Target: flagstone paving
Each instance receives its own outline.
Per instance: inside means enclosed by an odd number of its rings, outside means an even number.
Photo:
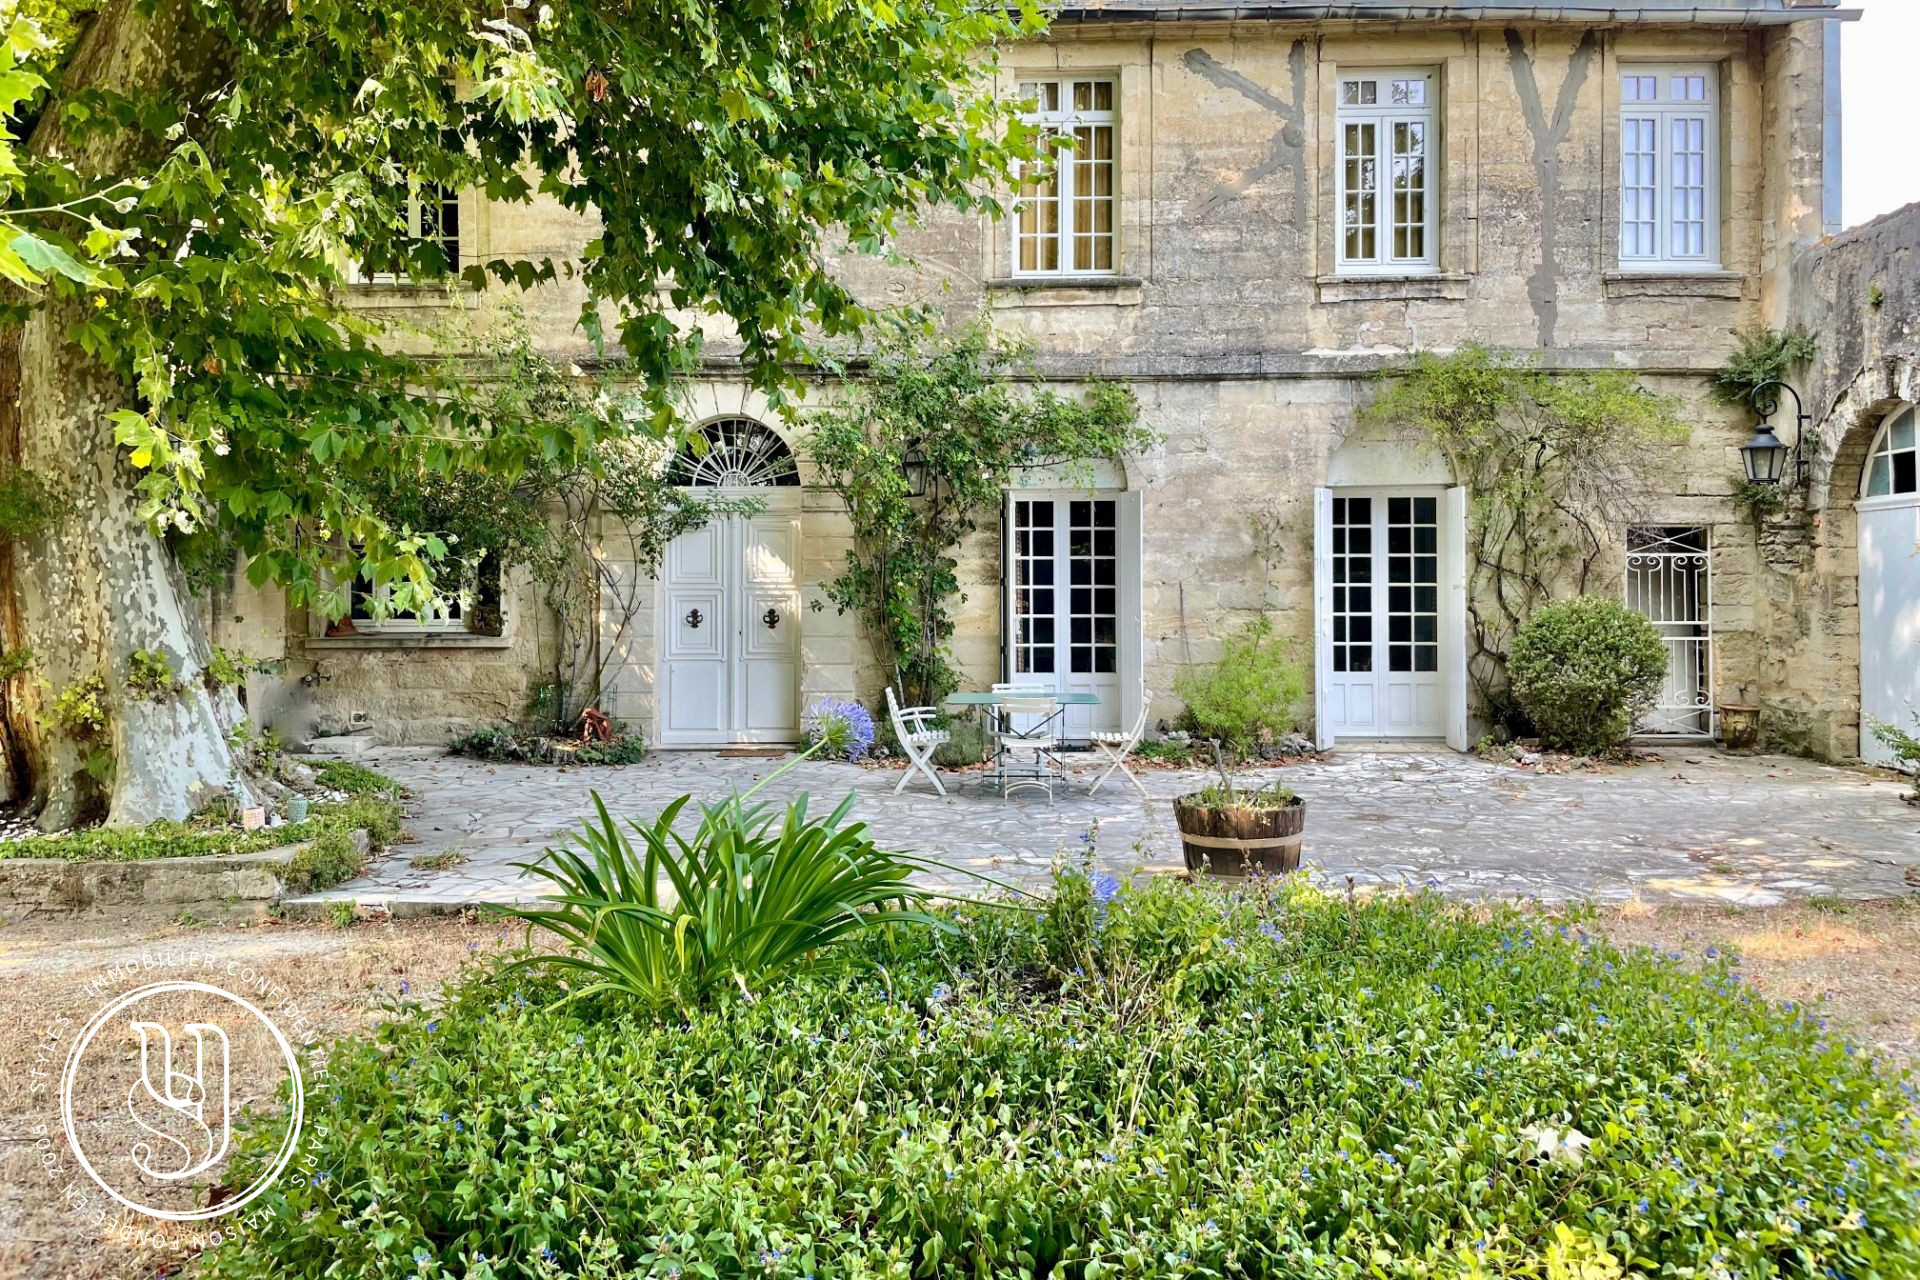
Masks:
[[[1547,901],[1702,900],[1765,906],[1792,896],[1883,897],[1920,892],[1920,810],[1900,800],[1906,784],[1868,773],[1793,759],[1668,749],[1659,760],[1600,770],[1547,775],[1432,748],[1339,750],[1326,760],[1242,773],[1242,782],[1280,778],[1309,801],[1305,854],[1309,872],[1336,884],[1424,886],[1467,897],[1529,897]],[[756,785],[785,760],[669,751],[624,768],[567,769],[476,763],[427,749],[389,748],[361,757],[413,790],[408,824],[418,841],[397,846],[363,878],[303,901],[348,898],[401,911],[533,899],[543,886],[512,865],[535,859],[588,812],[596,789],[616,816],[650,817],[681,793],[712,799]],[[1141,770],[1149,801],[1115,780],[1089,798],[1086,772],[1054,794],[1021,793],[1009,802],[980,788],[977,775],[947,775],[950,794],[942,799],[919,779],[894,795],[897,771],[806,760],[768,783],[761,795],[779,802],[805,791],[823,812],[852,790],[855,811],[881,842],[1024,885],[1044,883],[1057,856],[1092,850],[1099,867],[1116,872],[1179,870],[1180,854],[1169,801],[1207,781],[1205,773]],[[416,869],[410,861],[447,851],[468,861],[440,872]]]

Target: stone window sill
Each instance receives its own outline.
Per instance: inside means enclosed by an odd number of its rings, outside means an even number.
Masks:
[[[359,634],[341,636],[309,636],[304,643],[306,649],[316,651],[337,650],[430,649],[490,650],[511,648],[512,637],[481,635],[463,632],[426,632]]]
[[[445,280],[417,282],[404,281],[348,283],[342,290],[347,300],[358,305],[376,307],[429,307],[461,305],[467,295],[477,291],[454,276]]]
[[[1745,277],[1738,272],[1716,271],[1675,271],[1669,270],[1625,271],[1617,270],[1604,273],[1603,278],[1605,297],[1612,298],[1710,298],[1739,300],[1744,296]]]
[[[1051,306],[1136,306],[1142,303],[1143,281],[1139,276],[1106,276],[1004,277],[987,280],[985,287],[992,306],[996,308]]]
[[[1401,275],[1334,275],[1317,277],[1316,283],[1319,302],[1421,300],[1465,300],[1470,276],[1463,273],[1421,273]]]

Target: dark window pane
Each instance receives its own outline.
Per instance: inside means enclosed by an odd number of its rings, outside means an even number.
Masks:
[[[1418,646],[1416,657],[1416,670],[1425,673],[1437,672],[1437,646]]]
[[[1422,526],[1414,529],[1414,551],[1423,554],[1435,554],[1437,550],[1437,530],[1431,526]]]
[[[1412,620],[1405,616],[1396,615],[1389,618],[1389,640],[1397,642],[1412,640]]]
[[[1369,673],[1373,671],[1373,665],[1372,652],[1370,648],[1355,648],[1353,654],[1352,671],[1356,673]]]
[[[1414,500],[1414,515],[1416,522],[1424,524],[1434,524],[1437,519],[1437,500],[1431,497],[1422,497]]]
[[[1117,656],[1116,651],[1110,648],[1102,648],[1095,651],[1094,672],[1102,674],[1114,673],[1117,669]]]
[[[1412,500],[1404,497],[1389,498],[1388,516],[1390,523],[1399,524],[1404,524],[1408,522],[1412,509]]]
[[[1413,646],[1405,644],[1395,644],[1390,646],[1390,660],[1389,671],[1399,673],[1412,671],[1412,650]]]

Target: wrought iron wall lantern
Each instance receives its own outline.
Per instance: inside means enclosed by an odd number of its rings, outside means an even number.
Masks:
[[[1750,395],[1751,402],[1760,416],[1753,438],[1740,449],[1745,474],[1749,483],[1771,486],[1804,483],[1807,477],[1808,463],[1803,452],[1803,445],[1812,422],[1798,393],[1783,381],[1774,380],[1757,386]],[[1779,406],[1779,392],[1784,392],[1794,399],[1796,420],[1795,441],[1791,447],[1781,441],[1773,429],[1771,418]],[[1789,463],[1793,469],[1789,478]]]
[[[910,442],[902,455],[901,468],[910,498],[924,497],[928,491],[929,476],[927,459],[924,450],[918,441]]]

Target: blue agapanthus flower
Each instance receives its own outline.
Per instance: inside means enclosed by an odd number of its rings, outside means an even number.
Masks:
[[[820,744],[822,754],[828,757],[857,761],[865,757],[873,745],[875,734],[874,722],[868,710],[857,703],[837,698],[824,698],[812,704],[803,717],[803,729],[810,745]]]

